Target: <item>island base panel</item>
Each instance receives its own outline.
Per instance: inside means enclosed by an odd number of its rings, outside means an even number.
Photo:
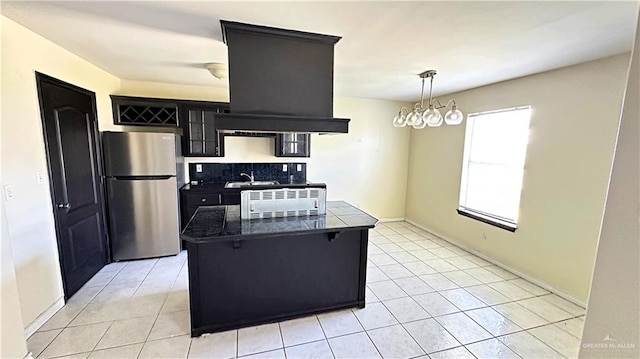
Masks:
[[[336,232],[285,235],[198,243],[187,242],[192,336],[279,321],[342,308],[357,307],[364,308],[365,298],[368,231],[359,229]]]

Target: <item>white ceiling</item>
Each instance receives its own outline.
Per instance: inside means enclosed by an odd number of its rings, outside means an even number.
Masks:
[[[490,2],[482,1],[460,2],[449,1],[439,2],[196,2],[19,2],[1,1],[2,13],[117,77],[124,79],[226,87],[228,83],[213,78],[204,67],[209,62],[227,62],[226,47],[221,40],[220,19],[336,35],[344,37],[336,46],[335,91],[338,95],[399,100],[416,100],[420,94],[420,79],[415,75],[427,69],[435,69],[439,72],[434,81],[434,94],[449,93],[630,51],[633,42],[639,2],[584,1],[574,2]]]

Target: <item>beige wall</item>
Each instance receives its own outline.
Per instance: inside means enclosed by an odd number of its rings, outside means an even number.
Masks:
[[[38,71],[95,92],[97,96],[98,118],[111,118],[111,109],[108,94],[115,92],[119,86],[120,80],[7,18],[2,17],[2,110],[1,159],[2,185],[12,184],[16,198],[5,203],[6,218],[2,217],[2,227],[6,229],[11,242],[22,315],[26,327],[63,296],[50,194],[47,177],[44,184],[36,184],[36,171],[47,175],[47,168],[34,71]]]
[[[584,304],[588,295],[613,152],[616,131],[626,78],[629,54],[613,57],[491,85],[442,97],[455,99],[463,112],[468,113],[531,105],[532,112],[518,227],[517,231],[513,233],[458,215],[456,211],[458,204],[465,125],[411,131],[406,217],[417,223],[554,288]]]
[[[640,79],[640,26],[636,32],[635,45],[629,75],[612,174],[609,187],[589,301],[583,334],[580,358],[640,358],[640,266],[639,262],[640,248],[640,206]],[[602,341],[607,336],[612,337],[615,341]],[[610,348],[611,344],[618,347]]]
[[[391,120],[403,103],[388,101],[339,97],[334,100],[334,116],[351,118],[349,133],[338,135],[312,135],[311,146],[311,157],[306,159],[290,159],[274,157],[274,139],[263,138],[233,137],[225,139],[225,158],[191,158],[185,162],[267,162],[300,161],[308,163],[308,178],[313,181],[327,183],[329,200],[346,200],[379,218],[404,218],[409,138],[409,129],[394,129],[391,125]],[[122,85],[118,93],[124,95],[220,101],[228,101],[228,91],[222,88],[151,83],[146,82],[122,80]],[[108,124],[103,124],[100,128],[106,128]]]

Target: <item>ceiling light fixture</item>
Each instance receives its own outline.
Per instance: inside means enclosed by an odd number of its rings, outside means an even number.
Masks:
[[[443,121],[443,117],[438,109],[447,107],[452,104],[451,109],[444,115],[444,122],[448,125],[459,125],[463,120],[464,115],[457,107],[455,100],[449,100],[446,105],[442,105],[438,99],[432,99],[433,78],[436,74],[436,70],[428,70],[418,75],[422,80],[421,101],[415,104],[413,111],[410,112],[406,107],[402,107],[393,120],[393,126],[398,128],[402,127],[411,126],[416,129],[422,129],[426,127],[439,127]],[[426,78],[430,78],[429,99],[427,110],[424,107],[424,87]]]
[[[220,80],[225,80],[228,76],[228,72],[225,64],[221,63],[210,63],[206,65],[207,70],[215,77]]]

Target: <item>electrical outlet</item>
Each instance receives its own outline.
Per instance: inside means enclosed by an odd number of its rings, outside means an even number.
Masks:
[[[302,164],[297,164],[297,170],[298,172],[302,171]]]
[[[4,193],[5,201],[9,201],[13,199],[14,198],[14,194],[13,185],[6,185],[2,188],[4,189]]]
[[[283,164],[282,170],[283,172],[287,172],[288,170],[288,166],[287,164]]]
[[[42,172],[41,171],[37,171],[36,174],[36,180],[37,184],[43,184],[44,182],[44,176]]]
[[[201,173],[202,171],[202,164],[196,164],[196,171],[197,173]]]
[[[485,240],[487,239],[487,237],[485,233],[486,232],[482,232],[482,239]]]

